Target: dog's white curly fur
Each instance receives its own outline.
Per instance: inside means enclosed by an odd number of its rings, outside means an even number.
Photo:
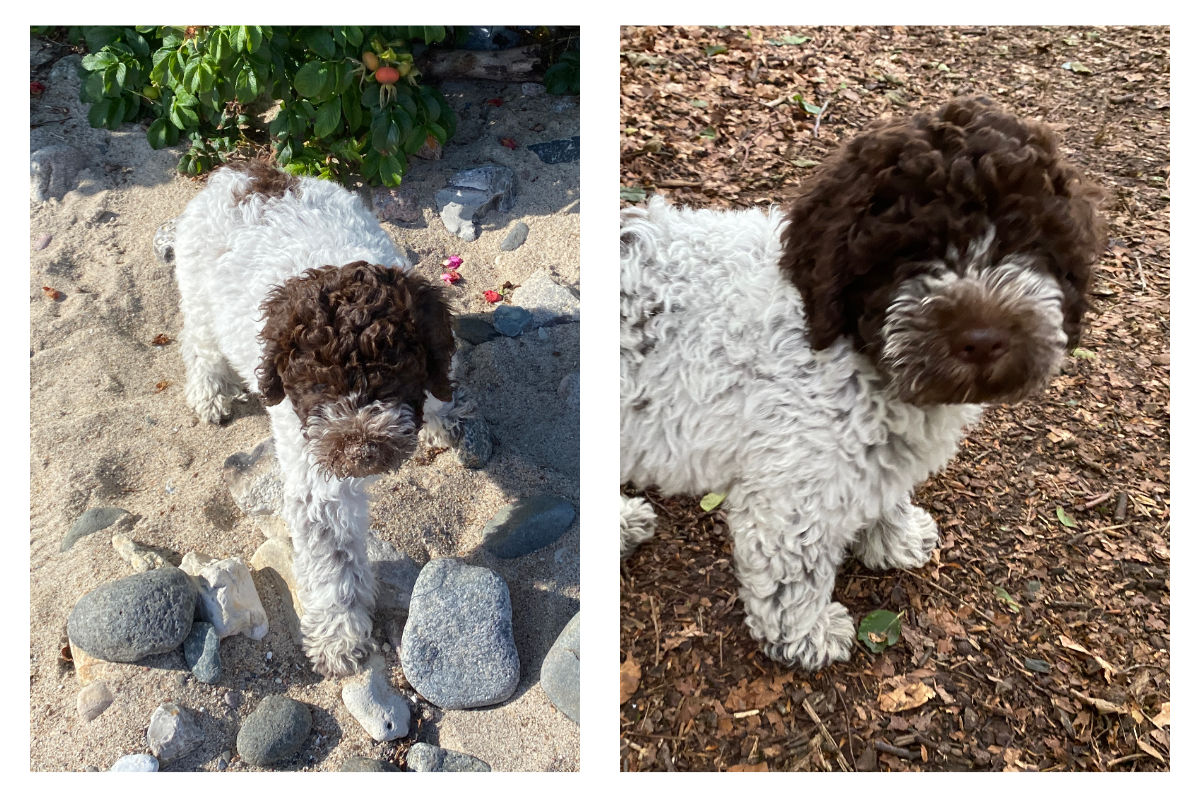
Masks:
[[[935,522],[909,500],[914,485],[945,465],[955,452],[963,427],[979,419],[979,405],[916,406],[899,401],[870,361],[844,339],[821,352],[810,349],[801,295],[778,269],[782,212],[676,209],[655,197],[648,206],[623,211],[621,273],[621,480],[669,493],[725,492],[724,510],[734,538],[734,556],[749,628],[770,657],[811,671],[850,656],[855,634],[850,614],[830,597],[838,567],[851,549],[868,568],[913,567],[926,563],[939,539]],[[653,512],[646,503],[623,498],[621,512],[622,551],[627,552],[652,533]]]
[[[203,191],[192,200],[176,223],[176,271],[184,323],[179,342],[187,373],[186,400],[204,422],[217,423],[230,414],[233,401],[244,395],[245,387],[255,388],[262,348],[258,338],[264,323],[260,305],[271,289],[310,268],[362,260],[407,271],[412,267],[359,199],[336,183],[309,178],[299,178],[297,189],[277,198],[251,193],[239,203],[234,198],[245,193],[252,179],[243,172],[227,169],[214,173]],[[293,404],[287,399],[267,409],[284,482],[284,517],[292,535],[300,599],[304,611],[301,624],[305,650],[318,671],[327,675],[352,673],[369,649],[375,596],[374,572],[366,555],[368,478],[336,479],[320,468],[312,458]],[[422,441],[447,448],[464,410],[426,395]]]

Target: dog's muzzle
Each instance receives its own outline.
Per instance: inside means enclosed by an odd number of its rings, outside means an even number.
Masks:
[[[419,424],[412,408],[408,405],[378,401],[360,405],[355,395],[315,407],[303,428],[314,462],[337,479],[360,478],[395,470],[416,451]]]

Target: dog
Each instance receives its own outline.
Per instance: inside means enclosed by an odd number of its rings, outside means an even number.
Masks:
[[[1060,155],[1055,135],[1045,124],[1007,114],[986,98],[955,99],[934,112],[876,124],[832,155],[800,192],[786,217],[779,209],[724,211],[671,208],[659,197],[622,215],[620,364],[621,481],[670,494],[722,492],[748,628],[770,658],[811,672],[849,656],[856,633],[848,609],[831,599],[837,569],[848,552],[870,569],[915,568],[927,563],[939,540],[933,517],[910,501],[912,489],[952,459],[964,428],[978,420],[983,403],[1014,403],[1037,393],[1058,370],[1066,352],[1078,344],[1093,264],[1106,246],[1097,188]],[[654,512],[643,498],[621,497],[621,552],[625,556],[654,533]]]
[[[411,266],[356,196],[333,182],[291,176],[258,161],[217,170],[177,221],[175,239],[176,274],[183,318],[180,347],[187,374],[186,401],[203,422],[219,424],[252,386],[266,405],[283,480],[283,515],[293,538],[304,650],[318,673],[327,676],[352,674],[369,653],[375,595],[374,573],[365,551],[368,526],[367,486],[380,474],[396,468],[414,452],[420,439],[433,446],[448,447],[456,442],[470,407],[452,384],[454,341],[450,312],[439,288],[411,273]]]

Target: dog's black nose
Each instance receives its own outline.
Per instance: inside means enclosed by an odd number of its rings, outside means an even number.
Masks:
[[[981,365],[988,364],[996,361],[1008,351],[1010,344],[1010,338],[1008,332],[992,327],[976,327],[959,332],[954,341],[954,354],[956,358],[967,363]]]

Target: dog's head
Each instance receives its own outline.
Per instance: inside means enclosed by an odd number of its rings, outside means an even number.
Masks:
[[[362,477],[394,469],[415,451],[426,391],[445,402],[451,400],[450,365],[454,347],[450,313],[437,287],[399,270],[360,261],[342,266],[311,269],[273,289],[261,306],[266,321],[260,336],[264,351],[257,375],[265,404],[275,405],[287,397],[295,409],[314,460],[336,478]]]
[[[813,348],[822,350],[844,335],[872,359],[903,399],[917,404],[1018,401],[1040,388],[1057,370],[1065,351],[1078,343],[1092,267],[1105,245],[1104,226],[1097,212],[1100,191],[1059,155],[1055,136],[1044,123],[1012,117],[984,98],[954,100],[936,112],[900,122],[886,121],[855,138],[829,160],[791,208],[780,266],[802,295]]]

